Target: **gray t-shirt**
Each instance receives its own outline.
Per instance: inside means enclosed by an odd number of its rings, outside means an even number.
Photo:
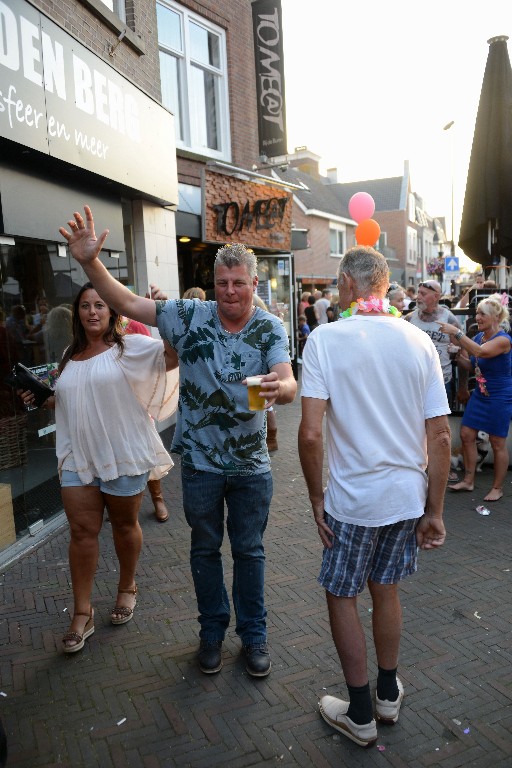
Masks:
[[[160,335],[178,352],[180,367],[180,392],[177,424],[171,450],[182,455],[182,464],[199,470],[232,475],[260,474],[269,471],[270,463],[265,441],[266,427],[266,412],[249,412],[246,386],[240,383],[248,376],[266,374],[276,364],[290,362],[288,337],[280,319],[257,307],[252,317],[239,333],[226,332],[219,321],[216,302],[194,300],[156,301],[157,324]]]
[[[445,383],[451,381],[452,377],[452,363],[448,349],[451,342],[449,335],[440,331],[439,323],[449,323],[461,328],[460,323],[456,316],[451,313],[447,307],[439,306],[436,320],[426,322],[420,319],[417,308],[406,317],[408,321],[428,334],[432,340],[437,350],[439,355]]]

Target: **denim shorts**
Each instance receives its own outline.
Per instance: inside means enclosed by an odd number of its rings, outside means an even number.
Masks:
[[[331,594],[341,597],[353,597],[361,593],[369,579],[378,584],[395,584],[417,570],[417,548],[415,532],[417,519],[412,519],[381,527],[364,527],[338,521],[326,512],[325,519],[334,534],[332,549],[325,548],[318,582]]]
[[[82,483],[78,474],[75,472],[67,470],[62,470],[61,477],[61,487],[99,487],[101,492],[115,496],[133,496],[142,492],[146,487],[149,475],[149,471],[141,475],[129,476],[121,476],[115,479],[107,481],[103,481],[96,476],[91,483],[87,484]]]

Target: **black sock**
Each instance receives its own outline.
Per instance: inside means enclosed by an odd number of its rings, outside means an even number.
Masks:
[[[378,669],[377,688],[377,697],[381,700],[385,700],[394,701],[398,698],[399,692],[396,677],[397,668],[390,670],[383,669],[379,665]]]
[[[359,725],[367,724],[374,719],[369,682],[365,685],[360,687],[355,687],[347,685],[350,703],[347,715],[353,722]]]

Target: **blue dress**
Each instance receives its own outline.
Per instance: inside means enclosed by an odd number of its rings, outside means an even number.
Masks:
[[[507,437],[512,416],[512,350],[492,358],[478,358],[478,364],[482,374],[486,381],[485,385],[489,393],[488,398],[482,394],[477,383],[464,412],[462,420],[462,425],[500,437]],[[484,333],[478,333],[473,339],[476,343],[480,343]],[[499,331],[493,338],[501,335],[512,339],[503,331]],[[471,362],[474,367],[476,363],[475,356],[471,356]]]

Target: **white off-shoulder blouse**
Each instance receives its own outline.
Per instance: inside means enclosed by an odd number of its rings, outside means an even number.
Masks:
[[[89,484],[97,476],[105,482],[124,475],[132,476],[151,471],[151,478],[157,479],[165,475],[174,464],[163,444],[152,419],[161,420],[169,417],[177,409],[179,376],[178,369],[166,373],[163,341],[136,334],[124,336],[125,349],[120,356],[117,345],[87,360],[68,362],[56,385],[56,447],[59,471],[68,470],[76,472],[84,484]]]

